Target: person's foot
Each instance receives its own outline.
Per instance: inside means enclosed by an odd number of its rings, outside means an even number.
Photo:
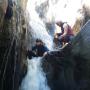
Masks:
[[[65,43],[62,47],[63,48],[67,46],[68,44],[69,43]]]

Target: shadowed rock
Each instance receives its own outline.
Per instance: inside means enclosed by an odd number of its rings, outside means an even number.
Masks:
[[[0,90],[19,90],[20,82],[21,84],[22,79],[24,76],[27,70],[26,55],[25,56],[26,52],[26,48],[25,44],[26,38],[26,28],[24,27],[25,25],[25,20],[24,15],[22,12],[21,14],[22,10],[21,8],[16,8],[17,5],[16,4],[12,3],[12,1],[13,0],[0,0],[0,15],[3,16],[0,19],[2,18],[3,22],[2,24],[0,20],[0,22],[2,25],[2,27],[0,27]],[[8,3],[8,5],[9,5],[7,9],[5,7],[6,12],[5,14],[1,15],[2,11],[1,10],[3,8],[5,8],[1,5],[4,4],[4,2],[5,1],[10,1],[11,3]],[[14,10],[14,14],[10,13],[12,12],[12,7]],[[19,4],[18,7],[20,7]],[[2,2],[3,2],[2,4],[1,3]],[[14,6],[12,5],[14,4]],[[12,17],[13,15],[13,19]],[[17,3],[17,0],[16,1]]]

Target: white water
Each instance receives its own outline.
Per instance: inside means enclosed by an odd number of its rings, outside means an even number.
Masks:
[[[43,21],[39,16],[39,15],[36,11],[35,9],[36,5],[36,1],[39,1],[37,0],[28,0],[26,10],[26,14],[28,18],[27,19],[27,20],[29,24],[29,29],[30,27],[29,32],[33,35],[31,36],[35,39],[38,38],[42,40],[51,51],[53,47],[53,42],[52,38],[48,33],[46,29],[45,25]]]
[[[34,44],[32,43],[36,41],[34,40],[37,39],[38,38],[42,40],[49,49],[50,50],[52,50],[53,46],[53,42],[52,38],[48,33],[47,31],[44,23],[40,18],[38,14],[35,10],[35,1],[37,0],[28,0],[26,9],[26,13],[28,24],[28,34],[26,35],[29,35],[29,32],[32,36],[31,38],[30,36],[30,40],[32,38],[34,41],[31,43],[31,41],[29,42],[28,47],[32,47],[30,46]],[[39,58],[34,58],[30,60],[28,59],[27,58],[28,64],[28,68],[27,73],[21,84],[20,89],[21,90],[50,90],[49,86],[48,88],[46,77],[45,74],[42,69],[41,66],[41,60],[43,59]],[[29,36],[27,37],[29,38]]]
[[[45,74],[42,70],[41,65],[41,58],[34,58],[31,60],[28,59],[28,71],[26,76],[23,80],[22,83],[20,90],[50,90],[50,89],[47,84],[46,77],[45,79]]]

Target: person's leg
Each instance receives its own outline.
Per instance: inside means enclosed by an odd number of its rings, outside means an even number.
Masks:
[[[64,42],[67,43],[69,43],[70,39],[70,36],[68,35],[67,34],[64,38]]]
[[[67,43],[71,42],[74,37],[75,36],[69,35],[68,34],[65,38],[66,42]]]
[[[60,38],[58,39],[59,41],[59,46],[62,47],[63,46],[64,38]]]
[[[62,39],[61,37],[62,46],[63,46],[69,43],[70,39],[68,35],[64,36]]]
[[[70,41],[72,41],[74,37],[74,36],[71,35],[69,38],[70,38]]]

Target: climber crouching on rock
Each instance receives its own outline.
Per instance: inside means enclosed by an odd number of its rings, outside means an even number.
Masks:
[[[49,50],[42,41],[43,40],[37,39],[36,38],[36,43],[34,47],[33,46],[31,51],[30,49],[27,53],[28,58],[31,59],[33,57],[42,57],[46,55]]]
[[[70,25],[69,25],[65,22],[60,21],[56,23],[60,28],[61,26],[61,32],[59,36],[58,35],[58,39],[61,44],[61,46],[62,46],[68,43],[74,38],[74,34],[72,29],[71,29]]]

